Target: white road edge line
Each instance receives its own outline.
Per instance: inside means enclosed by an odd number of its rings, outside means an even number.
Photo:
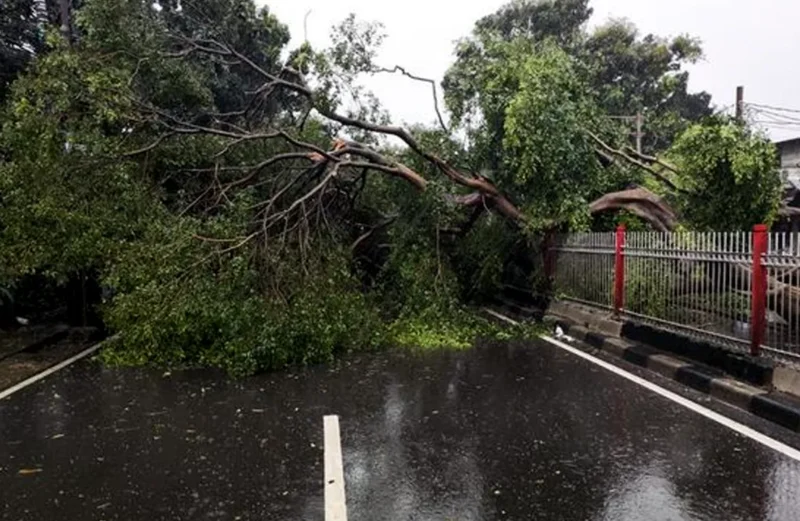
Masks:
[[[705,417],[756,441],[795,460],[800,461],[800,451],[765,435],[751,428],[679,395],[600,359],[548,336],[542,335],[542,339],[553,345],[591,362],[687,408]]]
[[[599,366],[685,407],[705,417],[756,441],[795,460],[800,462],[800,451],[779,441],[769,437],[751,428],[679,395],[631,373],[617,366],[607,362],[547,335],[540,335],[542,339],[553,345],[591,362]],[[513,325],[517,325],[520,323],[495,311],[485,309],[490,314]]]
[[[0,400],[4,399],[24,388],[90,355],[97,351],[105,342],[114,338],[114,336],[89,348],[39,373],[0,392]]]
[[[335,415],[323,416],[324,430],[324,487],[325,521],[347,521],[347,515],[343,466],[340,436],[339,417]]]
[[[516,321],[499,313],[492,310],[488,308],[484,308],[484,311],[496,318],[500,320],[515,326],[519,325],[519,322]]]

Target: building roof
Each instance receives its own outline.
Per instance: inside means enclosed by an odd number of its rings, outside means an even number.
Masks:
[[[800,137],[796,137],[794,138],[778,141],[773,142],[773,143],[776,147],[781,148],[784,146],[796,144],[800,144]]]

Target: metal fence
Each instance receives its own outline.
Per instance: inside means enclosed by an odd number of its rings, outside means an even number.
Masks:
[[[624,312],[641,320],[658,322],[664,325],[689,330],[693,335],[747,349],[750,341],[749,324],[752,250],[750,233],[677,233],[673,234],[637,232],[627,234],[624,252],[625,264],[625,301]]]
[[[610,309],[638,320],[685,333],[694,337],[746,351],[754,341],[768,354],[797,362],[800,358],[800,238],[797,233],[735,232],[692,232],[668,233],[623,231],[620,240],[615,233],[578,233],[559,236],[555,248],[557,257],[555,276],[556,292],[563,298]],[[759,251],[760,264],[754,266],[754,239]],[[623,294],[615,303],[615,285]],[[615,265],[620,264],[616,274],[623,277],[621,284],[615,277]],[[754,283],[763,290],[753,292]],[[764,295],[760,305],[757,297],[760,293]]]
[[[767,277],[766,298],[766,322],[765,349],[775,350],[779,353],[791,355],[795,362],[800,362],[800,234],[797,232],[769,233],[767,250],[762,263],[766,270]]]
[[[613,300],[615,253],[615,233],[577,233],[559,236],[556,242],[556,259],[555,286],[557,291],[572,300],[588,304],[597,305],[611,309]]]

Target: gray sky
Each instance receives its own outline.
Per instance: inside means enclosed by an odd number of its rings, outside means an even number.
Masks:
[[[745,85],[745,101],[800,110],[800,71],[793,66],[800,50],[800,31],[796,28],[800,15],[800,0],[591,0],[595,13],[591,23],[595,25],[612,18],[627,18],[638,26],[641,32],[667,36],[687,33],[702,40],[706,59],[691,68],[691,89],[709,91],[717,108],[733,105],[736,85]],[[387,36],[378,60],[385,66],[401,65],[416,74],[439,80],[453,60],[454,41],[468,35],[475,21],[506,3],[502,0],[267,0],[271,10],[291,29],[294,47],[303,40],[303,20],[307,11],[312,10],[308,20],[308,38],[314,46],[326,46],[330,27],[352,11],[361,19],[383,22]],[[397,123],[433,122],[434,115],[429,86],[399,77],[385,75],[368,81],[367,85],[376,93]],[[794,128],[774,125],[769,128],[770,135],[777,140],[800,136],[800,123]]]

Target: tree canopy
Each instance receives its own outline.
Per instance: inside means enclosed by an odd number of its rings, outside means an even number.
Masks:
[[[495,13],[478,20],[471,35],[458,43],[455,62],[446,75],[444,85],[448,105],[457,121],[474,114],[477,99],[485,90],[472,82],[476,76],[481,77],[481,68],[490,67],[493,60],[500,59],[491,51],[500,42],[519,40],[534,43],[553,41],[578,63],[578,72],[607,116],[631,118],[640,112],[645,116],[647,135],[643,146],[647,153],[666,150],[676,136],[690,124],[711,114],[709,93],[688,93],[688,72],[682,69],[703,56],[699,41],[686,35],[669,38],[649,34],[642,36],[634,25],[622,19],[610,21],[590,31],[585,28],[592,14],[588,0],[515,0]]]
[[[773,146],[760,135],[734,121],[723,118],[712,118],[690,128],[679,137],[670,151],[670,157],[679,168],[679,180],[686,192],[680,201],[682,212],[689,223],[697,229],[722,231],[739,230],[748,230],[755,224],[770,223],[774,220],[779,207],[782,180],[778,174],[777,155]]]
[[[505,283],[546,291],[542,239],[558,231],[611,225],[597,214],[622,210],[659,230],[673,229],[681,219],[687,226],[708,227],[710,213],[695,212],[693,200],[715,196],[718,210],[744,189],[760,194],[725,224],[740,227],[774,216],[777,198],[769,144],[737,122],[709,119],[709,96],[689,93],[683,65],[700,56],[699,44],[690,38],[639,37],[632,25],[615,22],[588,34],[584,27],[591,12],[586,1],[516,2],[477,22],[475,32],[457,46],[457,59],[443,81],[451,128],[397,127],[358,78],[381,71],[374,62],[383,36],[381,26],[349,17],[333,29],[331,48],[288,47],[289,31],[266,7],[257,8],[251,0],[182,1],[86,0],[72,15],[72,33],[52,29],[8,91],[0,137],[0,283],[41,275],[58,284],[90,278],[105,288],[105,301],[97,302],[107,327],[123,334],[103,355],[111,363],[220,366],[236,374],[328,359],[340,351],[389,344],[432,345],[467,344],[478,334],[507,334],[471,314],[467,305],[496,295]],[[629,129],[613,116],[644,110],[654,137],[643,152],[629,148]]]

